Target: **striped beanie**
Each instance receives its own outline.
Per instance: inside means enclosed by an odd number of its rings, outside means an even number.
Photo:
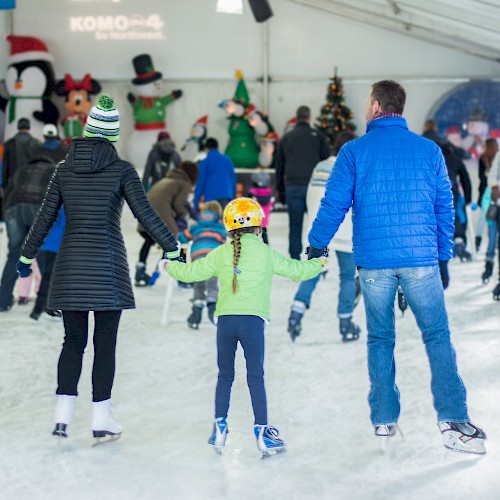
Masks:
[[[85,137],[100,137],[105,138],[111,142],[116,142],[119,138],[119,113],[115,107],[113,98],[108,95],[104,94],[99,97],[96,105],[91,109],[85,125],[84,134]]]

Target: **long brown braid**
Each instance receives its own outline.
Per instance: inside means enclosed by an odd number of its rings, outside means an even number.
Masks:
[[[240,272],[237,267],[239,262],[241,251],[241,241],[240,241],[242,234],[248,233],[253,234],[255,231],[255,227],[246,227],[231,231],[229,234],[232,239],[233,250],[233,274],[232,287],[233,293],[236,293],[238,288],[237,280],[237,276]]]

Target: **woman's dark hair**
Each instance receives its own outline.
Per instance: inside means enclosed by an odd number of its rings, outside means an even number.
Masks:
[[[189,161],[184,161],[179,165],[179,169],[185,171],[188,176],[190,180],[193,185],[196,183],[198,176],[198,166],[196,163]]]
[[[498,144],[496,138],[487,138],[484,144],[485,148],[483,153],[481,157],[487,169],[486,174],[488,174],[492,163],[495,156],[498,151]]]
[[[340,150],[344,144],[348,142],[357,138],[357,135],[350,131],[341,131],[337,136],[332,147],[332,152],[334,156],[337,156]]]
[[[373,84],[371,94],[372,101],[378,101],[383,113],[390,113],[401,114],[403,113],[406,97],[406,93],[403,87],[395,81],[389,80],[383,80]]]
[[[243,234],[253,234],[255,230],[255,227],[247,227],[243,228],[237,229],[229,232],[229,236],[232,238],[233,252],[233,272],[232,289],[235,294],[238,288],[237,281],[236,277],[239,272],[237,268],[240,256],[241,250],[241,244],[240,239]]]

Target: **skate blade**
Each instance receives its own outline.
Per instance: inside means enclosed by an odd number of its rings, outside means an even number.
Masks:
[[[285,446],[281,448],[274,449],[263,451],[262,454],[261,459],[266,459],[276,455],[284,453],[286,450]]]
[[[117,434],[110,434],[103,436],[95,437],[95,441],[92,445],[93,449],[94,448],[98,446],[116,441],[121,438],[121,433]]]
[[[484,440],[474,439],[464,442],[460,438],[456,436],[451,435],[450,431],[444,440],[443,443],[446,448],[451,451],[463,453],[469,453],[473,454],[482,455],[486,454]]]

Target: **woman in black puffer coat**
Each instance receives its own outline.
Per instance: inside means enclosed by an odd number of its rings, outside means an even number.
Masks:
[[[81,373],[83,353],[87,343],[89,311],[94,311],[95,323],[94,339],[93,392],[93,414],[92,427],[95,437],[120,434],[123,428],[112,419],[110,412],[110,400],[115,368],[115,354],[116,338],[121,311],[135,306],[126,253],[120,225],[123,204],[125,199],[134,215],[148,232],[170,257],[175,257],[178,253],[176,240],[148,202],[140,180],[133,166],[119,158],[112,143],[118,139],[119,130],[118,113],[110,96],[102,96],[91,112],[85,128],[85,137],[74,139],[68,157],[59,164],[53,176],[41,208],[24,244],[18,268],[21,274],[29,272],[30,259],[34,258],[57,217],[60,207],[64,203],[67,223],[55,266],[48,301],[48,308],[62,311],[65,329],[65,338],[58,366],[58,384],[54,434],[66,437],[66,426],[70,423],[77,394],[77,385]]]

